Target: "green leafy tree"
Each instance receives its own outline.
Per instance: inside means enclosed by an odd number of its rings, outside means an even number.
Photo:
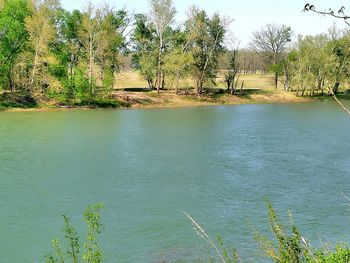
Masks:
[[[224,51],[224,41],[226,30],[228,24],[218,13],[214,14],[211,18],[207,16],[206,11],[192,8],[190,15],[185,24],[186,26],[186,32],[190,35],[191,43],[190,50],[194,61],[192,69],[193,75],[196,81],[196,90],[197,94],[202,94],[203,92],[204,83],[213,83],[214,85],[218,68],[218,61],[219,57]]]
[[[287,63],[286,67],[289,67],[290,75],[293,76],[289,84],[292,86],[297,86],[297,95],[300,91],[302,96],[303,95],[308,92],[312,95],[316,91],[321,91],[323,94],[325,88],[333,87],[337,78],[340,79],[340,75],[337,73],[339,69],[340,61],[334,53],[334,43],[331,42],[327,35],[318,35],[316,36],[311,36],[299,37],[296,50],[292,54],[293,54],[286,63]]]
[[[82,14],[82,24],[80,29],[78,33],[79,41],[81,48],[81,59],[79,65],[82,70],[86,72],[86,77],[89,83],[88,90],[89,95],[93,96],[97,96],[96,84],[97,77],[97,73],[96,62],[98,55],[100,55],[105,46],[105,41],[103,41],[104,33],[101,27],[103,17],[102,10],[96,8],[90,1]]]
[[[60,84],[49,74],[49,65],[57,63],[52,55],[50,48],[50,45],[54,42],[56,34],[56,30],[54,26],[54,18],[59,7],[59,2],[47,0],[42,2],[33,2],[30,6],[31,15],[25,19],[25,26],[28,33],[28,40],[25,47],[25,51],[22,53],[17,65],[19,68],[19,74],[21,74],[21,82],[19,83],[24,90],[32,97],[37,98],[43,95],[49,87],[53,87]]]
[[[150,13],[149,17],[151,22],[155,29],[156,35],[158,42],[158,47],[157,70],[157,91],[158,93],[163,83],[163,79],[164,79],[162,67],[163,63],[163,59],[164,47],[166,44],[164,37],[165,30],[174,22],[176,11],[172,0],[149,0],[150,6]]]
[[[280,64],[281,65],[281,69],[284,75],[284,78],[283,83],[285,91],[291,90],[290,89],[293,83],[297,69],[298,53],[296,50],[293,50],[288,53],[285,56],[282,60]]]
[[[189,51],[190,41],[186,32],[182,31],[181,29],[173,30],[169,28],[168,33],[170,40],[166,52],[164,56],[164,70],[166,78],[169,83],[170,87],[172,87],[175,81],[175,92],[177,93],[179,89],[179,82],[180,78],[184,78],[188,77],[193,63],[193,58],[191,52]]]
[[[23,49],[28,37],[28,33],[26,29],[25,22],[26,18],[30,15],[30,9],[29,11],[28,1],[24,0],[9,0],[4,2],[0,9],[0,85],[5,88],[10,89],[12,93],[15,89],[14,76],[14,66],[19,56]]]
[[[101,23],[101,29],[103,32],[104,37],[100,40],[100,44],[104,48],[102,48],[100,53],[97,57],[97,63],[100,67],[101,79],[103,86],[110,92],[114,87],[115,78],[115,74],[119,71],[121,63],[120,61],[120,57],[122,53],[126,53],[128,49],[126,35],[128,34],[127,30],[132,20],[131,18],[125,10],[113,11],[115,10],[106,6],[103,10],[103,15]]]
[[[158,62],[157,57],[158,51],[157,46],[155,29],[152,25],[148,23],[147,17],[143,14],[136,14],[135,17],[135,27],[132,38],[134,53],[133,52],[132,63],[134,68],[140,70],[141,75],[144,77],[148,84],[150,89],[156,89],[157,73],[157,64]]]
[[[52,69],[53,73],[61,82],[63,87],[64,87],[63,94],[67,99],[72,99],[76,97],[79,92],[79,87],[77,77],[81,73],[79,72],[78,63],[81,58],[81,53],[82,51],[79,38],[79,31],[82,26],[82,13],[78,10],[69,11],[61,9],[58,15],[58,21],[57,26],[58,32],[56,40],[52,47],[53,52],[59,63],[56,67]]]

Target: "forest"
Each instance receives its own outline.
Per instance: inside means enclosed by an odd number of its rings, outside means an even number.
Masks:
[[[244,81],[239,81],[240,75],[255,73],[268,75],[276,89],[280,86],[283,90],[293,92],[298,96],[310,96],[337,93],[341,87],[343,91],[348,87],[349,67],[350,34],[346,31],[340,31],[334,26],[327,33],[313,36],[296,35],[292,28],[282,24],[268,24],[254,33],[249,47],[241,48],[230,29],[233,20],[218,13],[209,16],[206,11],[194,6],[188,12],[187,19],[181,23],[175,23],[176,8],[171,0],[153,0],[149,2],[149,10],[141,14],[134,14],[125,9],[118,10],[106,4],[94,5],[91,1],[84,9],[69,11],[64,9],[58,0],[29,1],[25,0],[0,0],[0,86],[2,94],[1,107],[26,107],[50,102],[56,105],[126,106],[126,103],[115,98],[116,77],[125,66],[125,61],[147,81],[148,89],[158,91],[171,90],[177,94],[182,90],[181,80],[191,78],[193,93],[203,97],[207,91],[220,86],[221,81],[228,94],[238,95],[237,90],[244,88]]]

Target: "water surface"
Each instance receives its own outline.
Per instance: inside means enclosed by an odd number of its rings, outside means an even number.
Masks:
[[[190,224],[180,211],[185,210],[192,214],[214,238],[218,233],[225,239],[227,246],[235,245],[246,262],[257,262],[259,252],[253,239],[250,224],[264,232],[268,231],[265,202],[269,198],[281,214],[282,221],[287,218],[287,210],[292,209],[296,221],[305,236],[317,245],[319,239],[333,242],[337,240],[350,241],[348,211],[340,191],[350,194],[350,119],[332,102],[305,104],[220,106],[176,109],[160,109],[142,110],[0,113],[0,262],[44,262],[44,256],[50,252],[50,241],[56,237],[63,239],[61,214],[69,215],[83,238],[85,234],[82,213],[86,206],[100,201],[104,203],[103,218],[105,229],[100,238],[104,253],[105,262],[161,262],[165,260],[172,262],[192,262],[196,259],[206,259],[211,252],[206,243],[197,237]]]

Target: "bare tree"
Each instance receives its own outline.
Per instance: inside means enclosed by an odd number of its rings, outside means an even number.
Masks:
[[[149,0],[150,6],[151,6],[150,17],[151,22],[154,24],[159,41],[158,63],[157,76],[157,92],[159,92],[162,82],[163,77],[162,66],[163,55],[164,41],[164,32],[166,28],[174,22],[174,18],[176,13],[176,9],[175,8],[172,0]]]
[[[244,74],[248,74],[250,73],[255,74],[260,71],[261,72],[265,72],[265,65],[264,65],[262,57],[253,50],[247,49],[240,49],[238,53],[237,61],[240,66],[240,73]]]
[[[274,73],[274,83],[277,90],[279,74],[280,76],[280,68],[279,64],[283,58],[283,54],[285,51],[289,42],[291,42],[291,38],[292,34],[291,28],[284,25],[268,24],[260,30],[253,33],[253,39],[251,43],[251,47],[259,54],[263,57],[266,63],[271,66]]]

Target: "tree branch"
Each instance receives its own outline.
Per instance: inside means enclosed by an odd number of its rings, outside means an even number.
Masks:
[[[307,3],[304,7],[303,12],[310,12],[310,11],[318,14],[331,16],[335,18],[344,20],[345,23],[349,26],[350,26],[350,22],[348,21],[350,18],[350,16],[345,13],[345,7],[343,6],[336,12],[332,9],[331,8],[327,11],[323,11],[317,10],[315,6],[312,4]]]

